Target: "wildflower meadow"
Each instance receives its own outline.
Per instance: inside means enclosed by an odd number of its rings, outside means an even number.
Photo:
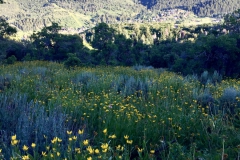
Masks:
[[[33,61],[0,66],[0,159],[25,160],[53,159],[60,160],[90,160],[105,159],[128,160],[132,159],[141,160],[187,160],[204,159],[209,160],[240,159],[240,80],[221,77],[217,72],[211,73],[205,72],[200,76],[195,75],[183,76],[160,69],[155,69],[151,67],[138,66],[132,67],[80,67],[68,69],[62,64],[51,62]]]

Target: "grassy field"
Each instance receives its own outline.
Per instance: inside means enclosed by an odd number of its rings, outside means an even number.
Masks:
[[[132,159],[138,157],[142,159],[170,159],[175,160],[198,159],[236,159],[240,153],[240,109],[240,81],[235,79],[220,80],[216,75],[211,78],[192,76],[185,77],[159,69],[154,69],[150,67],[137,66],[133,67],[98,67],[92,68],[84,67],[68,70],[61,64],[49,62],[34,61],[5,66],[0,66],[0,159],[56,159]]]

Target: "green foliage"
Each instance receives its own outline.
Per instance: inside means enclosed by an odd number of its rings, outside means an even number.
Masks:
[[[31,40],[33,45],[32,52],[32,57],[43,60],[49,60],[62,61],[66,59],[67,59],[67,54],[70,53],[77,53],[82,51],[83,45],[82,39],[77,35],[67,35],[59,34],[59,30],[62,28],[56,23],[52,23],[52,25],[48,27],[43,28],[40,32],[35,33],[31,36]]]
[[[80,59],[76,57],[76,55],[69,53],[68,55],[68,59],[64,62],[64,66],[67,68],[69,68],[76,67],[81,65],[81,60]]]
[[[9,25],[9,23],[7,23],[7,21],[0,17],[0,38],[4,38],[6,36],[12,35],[18,32],[17,31],[17,30]]]
[[[7,64],[14,64],[16,62],[17,58],[13,55],[7,58]]]
[[[230,14],[227,14],[224,18],[224,24],[226,28],[232,32],[236,33],[240,33],[240,9],[237,10]]]

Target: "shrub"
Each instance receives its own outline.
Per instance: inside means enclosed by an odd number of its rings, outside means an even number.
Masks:
[[[0,74],[0,91],[6,90],[5,89],[10,87],[11,86],[11,82],[13,78],[11,75],[7,74],[8,75],[3,75],[1,76]]]
[[[73,54],[69,54],[69,55],[68,59],[64,62],[64,66],[67,68],[76,67],[81,65],[81,60]]]
[[[133,95],[135,93],[139,91],[141,91],[144,96],[146,96],[148,92],[149,88],[147,81],[148,80],[143,80],[139,78],[136,78],[132,76],[124,75],[120,75],[116,81],[114,82],[112,86],[114,86],[115,90],[119,93],[123,94],[125,96]]]
[[[235,110],[236,108],[239,104],[239,101],[238,103],[237,98],[240,94],[235,88],[231,87],[224,89],[222,96],[220,98],[220,103],[221,103],[220,105],[223,112],[224,113],[235,114]]]
[[[146,70],[151,70],[155,68],[151,66],[148,66],[136,65],[132,67],[134,68],[133,69],[137,71]]]
[[[214,84],[219,83],[222,81],[222,75],[218,73],[220,72],[215,71],[214,72],[212,76],[212,80]]]
[[[204,93],[200,94],[197,98],[198,105],[199,103],[203,108],[207,109],[208,107],[208,113],[211,114],[217,114],[218,112],[218,108],[215,103],[216,102],[212,95],[213,94],[210,94],[208,90],[205,90]]]
[[[7,58],[7,64],[14,64],[17,60],[17,58],[13,55]]]
[[[201,83],[205,85],[207,84],[208,81],[209,83],[209,75],[208,71],[204,71],[201,75],[199,80],[200,80]]]

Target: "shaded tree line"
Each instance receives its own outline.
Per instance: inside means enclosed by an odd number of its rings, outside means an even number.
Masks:
[[[178,72],[184,75],[191,74],[200,74],[206,70],[212,73],[216,71],[223,76],[236,77],[240,77],[239,73],[240,67],[240,48],[239,17],[240,9],[230,15],[225,17],[225,22],[223,25],[211,26],[200,26],[185,28],[172,28],[168,25],[161,27],[148,27],[133,25],[126,26],[131,32],[126,33],[120,28],[116,27],[112,27],[105,23],[99,23],[96,27],[82,35],[64,35],[59,33],[61,27],[56,23],[52,23],[52,25],[44,28],[40,31],[32,34],[29,41],[17,42],[9,40],[6,36],[15,32],[6,22],[0,24],[2,27],[0,31],[1,35],[1,45],[4,49],[1,50],[1,63],[13,63],[15,59],[19,61],[36,60],[44,60],[62,62],[68,67],[83,65],[90,66],[102,65],[123,66],[130,66],[139,65],[152,66],[156,68],[166,68],[171,71]],[[88,43],[94,48],[90,49],[82,43]],[[4,29],[4,27],[9,29]]]

